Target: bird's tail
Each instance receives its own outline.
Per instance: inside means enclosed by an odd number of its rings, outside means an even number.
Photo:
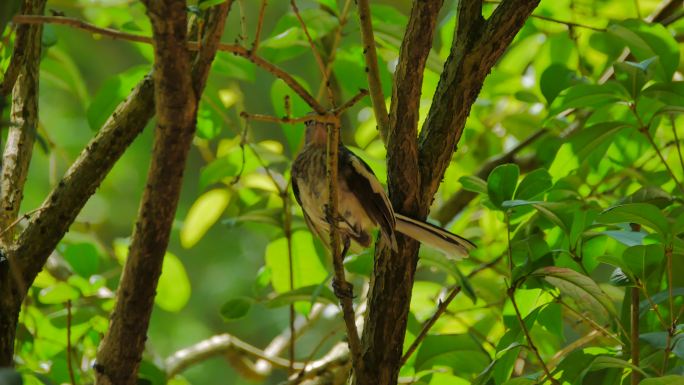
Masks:
[[[454,258],[461,259],[467,256],[469,251],[476,247],[474,244],[468,240],[434,225],[414,219],[395,213],[396,221],[396,230],[429,246],[437,249]]]

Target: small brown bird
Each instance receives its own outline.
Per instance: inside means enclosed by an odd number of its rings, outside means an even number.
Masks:
[[[395,230],[441,251],[453,258],[460,259],[467,256],[469,250],[476,246],[468,240],[434,225],[395,213],[384,189],[368,165],[340,143],[338,154],[338,206],[340,235],[344,246],[343,255],[349,250],[352,242],[364,248],[370,247],[372,230],[379,227],[382,239],[390,244],[393,250],[397,249]],[[329,247],[329,224],[327,214],[327,207],[329,200],[329,187],[326,175],[327,131],[326,124],[311,120],[306,123],[305,146],[292,164],[292,182],[295,198],[303,210],[305,220],[311,231],[315,234]]]

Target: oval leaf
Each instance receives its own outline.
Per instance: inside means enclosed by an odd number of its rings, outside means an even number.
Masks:
[[[164,257],[162,271],[157,288],[157,294],[155,298],[155,304],[164,310],[171,312],[179,312],[187,303],[191,294],[191,285],[185,269],[180,259],[174,254],[167,252]]]
[[[185,248],[189,248],[195,245],[204,235],[208,230],[220,217],[228,205],[231,195],[229,190],[225,189],[215,189],[207,192],[202,195],[197,199],[189,210],[180,233],[180,237],[181,245]]]
[[[507,200],[509,200],[513,197],[516,187],[519,174],[519,167],[515,164],[505,164],[497,167],[490,173],[487,182],[487,189],[490,200],[496,208],[502,208],[502,203]]]
[[[246,316],[251,308],[253,301],[250,297],[239,297],[230,300],[225,303],[220,309],[220,313],[222,317],[225,321],[230,321],[242,318]]]

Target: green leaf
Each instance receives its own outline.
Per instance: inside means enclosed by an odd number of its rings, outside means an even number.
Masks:
[[[549,106],[558,95],[562,91],[571,85],[575,77],[575,73],[562,64],[552,64],[543,71],[540,78],[540,88],[543,95],[546,99]]]
[[[603,155],[608,148],[608,146],[621,131],[630,126],[628,123],[616,121],[611,122],[605,122],[586,127],[570,137],[569,140],[578,159],[581,163],[596,152],[599,157]]]
[[[223,304],[220,309],[220,313],[224,321],[231,321],[245,317],[249,312],[254,301],[248,297],[239,297],[230,300]]]
[[[476,176],[472,175],[468,175],[460,178],[459,177],[459,181],[464,189],[470,191],[482,194],[487,194],[487,182]]]
[[[146,360],[142,360],[144,361],[140,362],[138,373],[138,384],[143,383],[153,385],[166,385],[166,376],[163,370],[151,362]]]
[[[665,217],[659,209],[651,204],[643,203],[631,203],[612,207],[602,212],[597,218],[597,222],[609,224],[618,223],[636,223],[642,225],[647,226],[665,236],[669,235],[669,226]]]
[[[645,299],[640,302],[639,307],[640,317],[643,317],[650,308],[651,306],[651,302],[657,305],[669,299],[669,290],[665,290],[651,296],[650,301],[649,299]],[[677,297],[681,296],[684,297],[684,287],[677,287],[672,289],[672,293],[673,297]]]
[[[538,276],[544,278],[547,282],[556,287],[564,294],[574,299],[576,303],[586,310],[593,310],[595,315],[599,313],[598,309],[603,308],[609,315],[618,316],[612,301],[599,287],[592,279],[580,273],[570,269],[561,267],[550,266],[541,268],[532,273],[533,276]]]
[[[496,355],[489,365],[473,380],[472,385],[483,385],[487,383],[492,375],[495,368],[499,362],[503,358],[514,357],[513,351],[511,354],[507,354],[508,352],[525,346],[518,342],[514,342],[509,345],[501,350],[496,351]],[[506,378],[510,377],[510,372]],[[512,372],[512,366],[511,369]]]
[[[677,375],[671,375],[667,376],[654,378],[648,378],[641,381],[638,385],[684,385],[684,377]]]
[[[155,304],[164,310],[171,312],[177,312],[183,309],[189,300],[191,293],[191,285],[185,269],[180,259],[175,255],[166,251],[163,262],[162,271],[157,288],[157,294],[155,298]]]
[[[4,368],[0,368],[0,385],[22,385],[23,381],[21,375],[12,368],[8,368],[2,367]]]
[[[266,305],[269,307],[279,307],[288,305],[300,301],[313,303],[320,302],[332,304],[338,304],[338,299],[330,289],[322,284],[301,287],[290,291],[279,294],[268,300]],[[328,281],[325,279],[324,283]]]
[[[570,108],[591,108],[595,109],[606,105],[622,101],[625,102],[631,99],[624,89],[620,84],[610,81],[603,84],[580,84],[567,89],[560,94],[554,101],[550,111],[551,114],[556,114]]]
[[[440,335],[427,335],[421,344],[416,354],[416,358],[414,366],[417,370],[422,370],[429,369],[437,365],[450,367],[456,372],[461,373],[477,373],[483,369],[489,363],[489,357],[483,353],[478,343],[469,334],[444,334]]]
[[[87,110],[87,116],[89,125],[91,130],[95,131],[99,130],[118,105],[121,102],[129,95],[131,90],[136,84],[142,80],[149,70],[149,68],[140,66],[131,68],[106,80],[95,95]]]
[[[604,234],[610,237],[627,246],[633,246],[642,244],[646,233],[642,232],[628,231],[619,231],[610,230],[599,233]]]
[[[652,64],[658,60],[657,56],[650,58],[638,63],[628,61],[622,62],[617,62],[614,64],[616,76],[618,80],[628,91],[634,100],[638,98],[643,87],[650,77],[648,71]]]
[[[374,262],[374,256],[370,249],[366,249],[362,253],[346,257],[344,263],[345,269],[351,273],[358,274],[368,277],[372,274]]]
[[[640,368],[628,362],[618,358],[604,355],[601,355],[596,357],[586,369],[581,372],[580,379],[582,379],[590,372],[608,368],[631,369],[632,371],[636,371],[640,373],[645,377],[649,377],[649,375]],[[582,381],[578,382],[582,384]]]
[[[83,277],[89,277],[94,274],[98,273],[100,254],[97,248],[91,243],[78,243],[74,244],[68,244],[63,251],[62,255],[76,273]]]
[[[211,227],[221,216],[229,204],[231,195],[231,191],[227,189],[215,189],[207,192],[200,196],[193,204],[189,210],[180,232],[180,239],[181,245],[185,248],[191,248],[200,240]]]
[[[674,198],[669,194],[658,187],[654,186],[647,186],[641,188],[620,201],[619,204],[634,203],[648,203],[662,209],[671,204]]]
[[[621,39],[629,48],[631,52],[638,60],[643,61],[655,57],[659,57],[659,63],[656,63],[656,79],[663,81],[670,81],[679,64],[679,49],[678,44],[667,29],[663,25],[656,23],[647,23],[643,21],[635,19],[621,21],[613,24],[608,27],[608,33]]]
[[[543,193],[552,186],[552,179],[547,170],[542,168],[529,172],[523,179],[518,186],[515,195],[515,199],[529,200]]]
[[[317,285],[324,281],[328,276],[328,272],[318,255],[316,251],[311,233],[307,231],[295,231],[292,235],[292,258],[294,278],[294,287],[296,288],[313,285]],[[265,257],[266,265],[272,271],[271,282],[274,289],[277,293],[290,292],[288,251],[287,240],[284,236],[269,243],[266,249]]]
[[[668,333],[663,331],[653,332],[640,334],[639,338],[655,348],[661,350],[667,349],[668,341]],[[681,333],[683,325],[678,325],[677,329],[681,331],[669,340],[669,344],[672,352],[681,359],[684,359],[684,334]]]
[[[38,297],[41,303],[48,304],[61,304],[66,302],[70,300],[74,300],[80,297],[80,292],[71,286],[64,282],[57,282],[56,284],[43,289],[39,293]]]
[[[664,249],[662,245],[658,244],[650,244],[648,245],[638,245],[627,248],[622,255],[622,259],[624,263],[629,269],[632,274],[642,279],[645,279],[647,268],[653,265],[660,263],[664,258]]]
[[[502,208],[502,203],[512,198],[515,191],[519,174],[519,168],[517,164],[505,164],[496,167],[488,176],[487,185],[487,189],[490,200],[496,208]]]

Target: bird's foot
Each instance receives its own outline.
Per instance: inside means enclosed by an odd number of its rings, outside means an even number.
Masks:
[[[354,299],[353,289],[353,285],[346,281],[339,281],[336,279],[332,279],[332,285],[333,291],[336,297],[340,299],[340,300],[350,298]]]

